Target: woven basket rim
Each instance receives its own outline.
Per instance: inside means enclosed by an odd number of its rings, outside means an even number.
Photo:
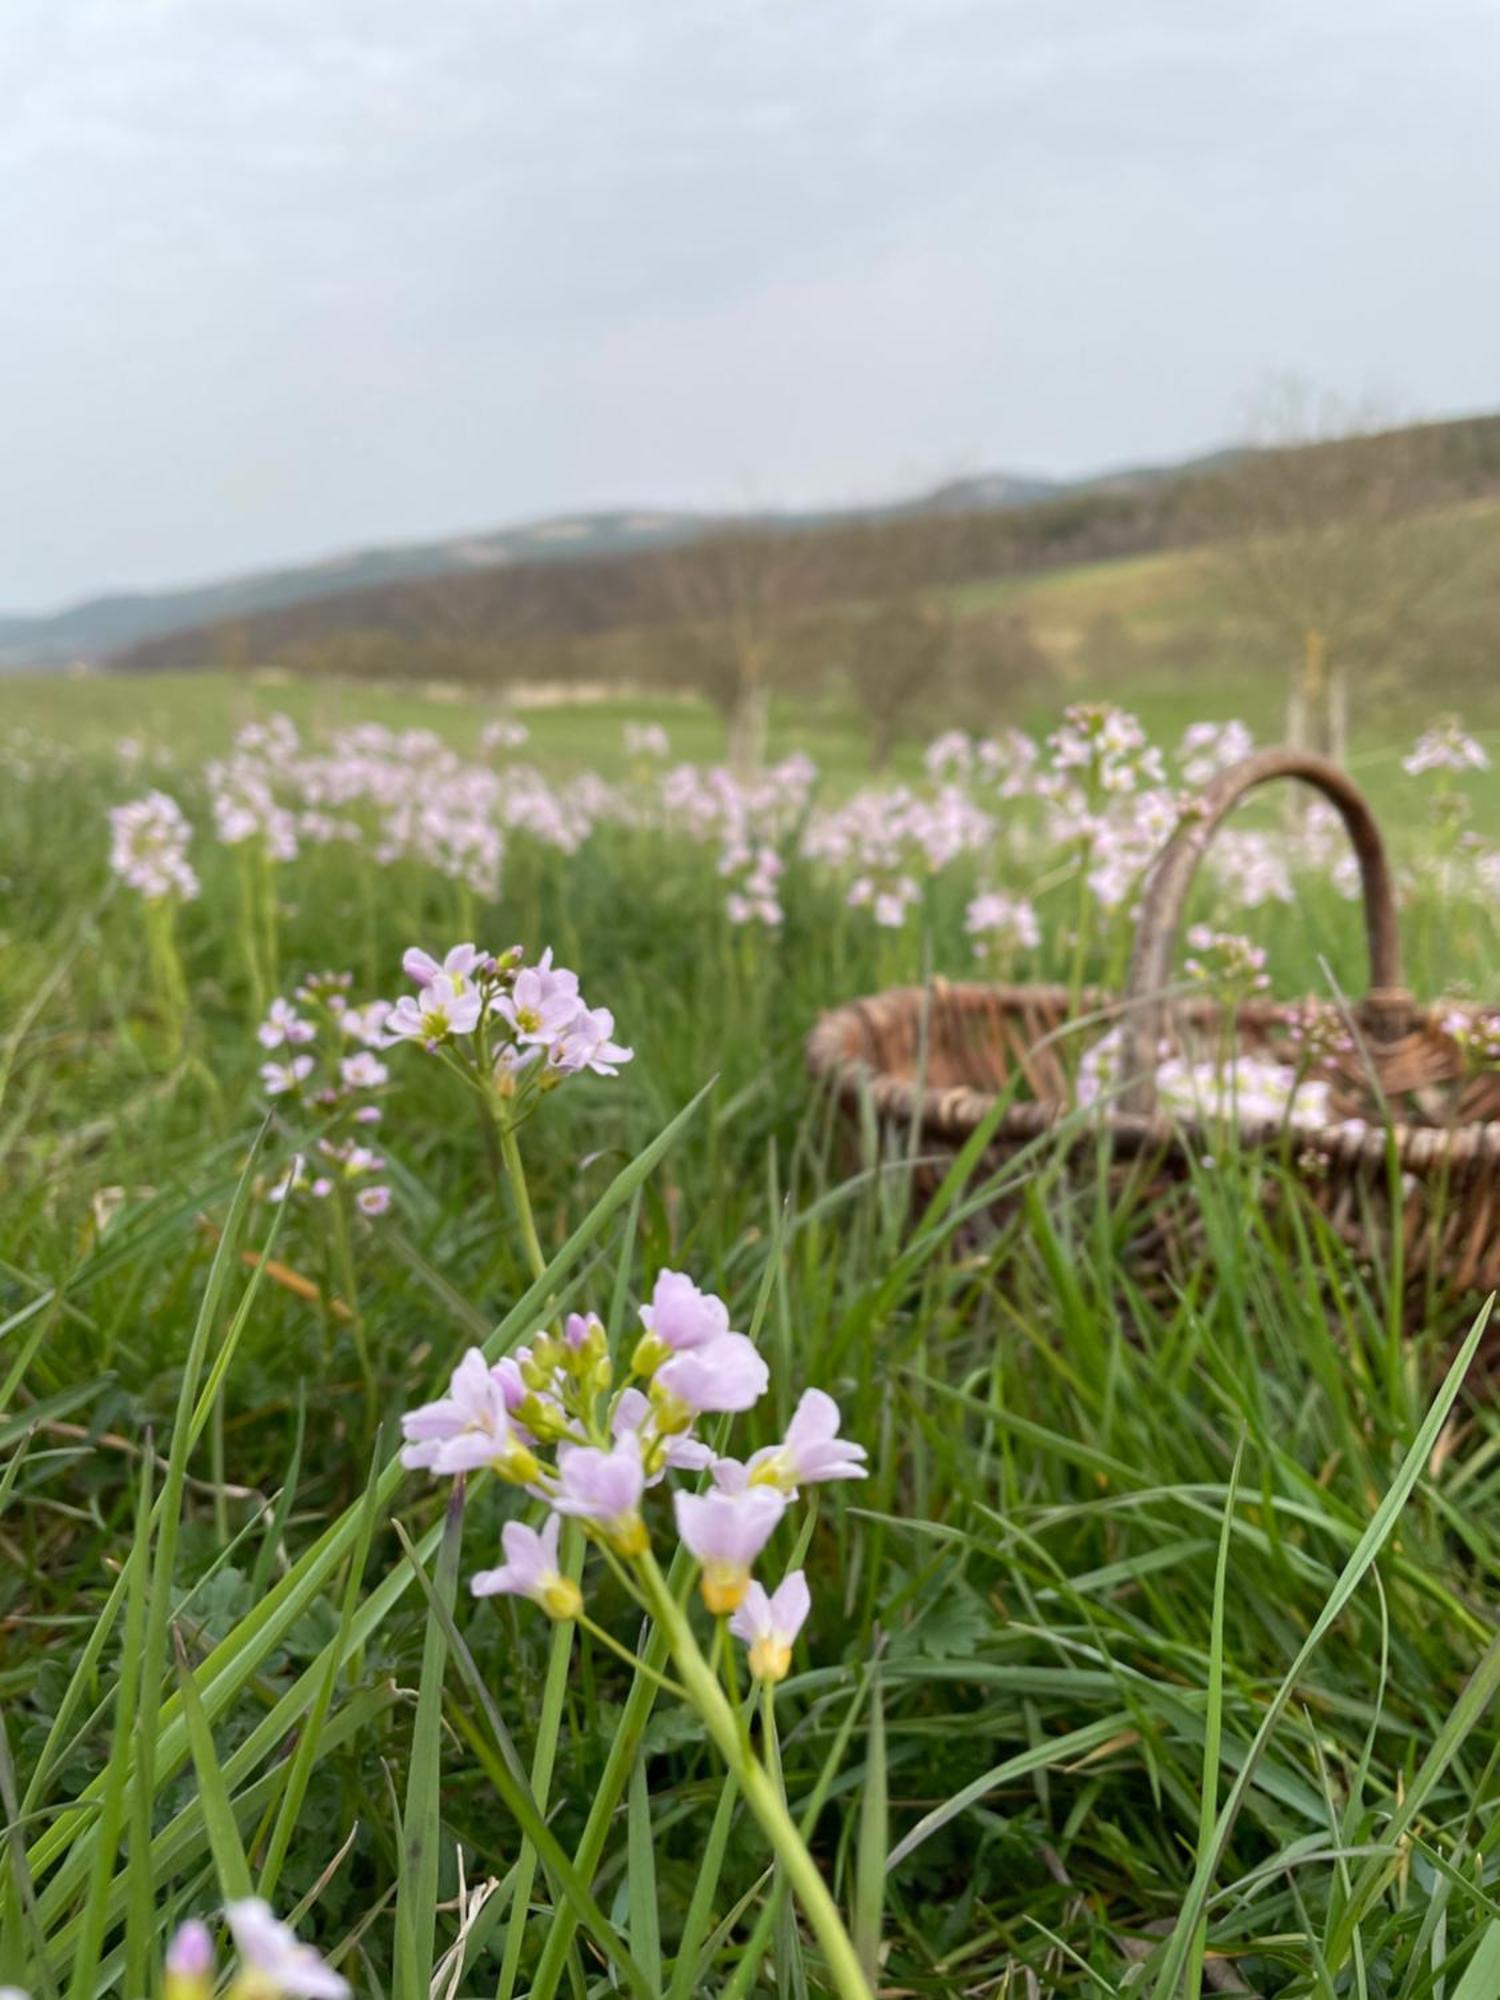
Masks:
[[[1126,1008],[1120,995],[1089,987],[1076,997],[1063,984],[954,981],[937,975],[928,985],[904,985],[850,1000],[824,1011],[805,1040],[809,1074],[830,1083],[840,1101],[852,1105],[869,1096],[882,1116],[901,1120],[944,1139],[963,1140],[992,1114],[1001,1094],[969,1085],[932,1086],[879,1070],[867,1057],[847,1053],[850,1027],[863,1031],[866,1009],[873,1005],[919,1012],[936,996],[956,1006],[1046,1007],[1062,1014],[1058,1032],[1063,1035],[1084,1024],[1122,1018]],[[1241,1144],[1256,1149],[1289,1140],[1302,1150],[1350,1167],[1384,1165],[1393,1139],[1400,1166],[1419,1170],[1500,1160],[1500,1120],[1471,1120],[1447,1126],[1345,1119],[1318,1125],[1289,1126],[1282,1120],[1237,1121],[1233,1129]],[[1068,1121],[1078,1121],[1080,1137],[1106,1132],[1126,1150],[1202,1150],[1223,1137],[1223,1122],[1190,1117],[1125,1112],[1109,1101],[1086,1111],[1029,1100],[1011,1105],[995,1125],[994,1139],[1029,1141]],[[1248,1026],[1290,1023],[1302,1003],[1257,999],[1236,1006],[1236,1021]],[[1186,999],[1178,1010],[1189,1018],[1218,1019],[1219,1003],[1206,999]],[[1439,1008],[1417,1005],[1415,1019],[1427,1024]],[[1442,1014],[1460,1010],[1465,1003],[1444,1002]]]

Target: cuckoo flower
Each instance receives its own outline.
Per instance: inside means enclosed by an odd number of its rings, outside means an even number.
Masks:
[[[746,1335],[731,1331],[707,1344],[673,1354],[655,1371],[650,1396],[658,1411],[658,1421],[663,1429],[680,1430],[699,1414],[737,1412],[751,1408],[765,1392],[769,1381],[769,1368]]]
[[[714,1469],[716,1483],[726,1492],[769,1485],[795,1500],[800,1486],[840,1479],[865,1478],[866,1448],[839,1435],[841,1418],[837,1403],[825,1393],[815,1388],[806,1391],[799,1402],[781,1444],[757,1450],[743,1467],[732,1460],[718,1460]]]
[[[434,1048],[454,1036],[472,1032],[479,1020],[482,1002],[476,990],[453,975],[439,971],[422,989],[418,996],[405,995],[399,1000],[386,1018],[386,1033],[393,1038],[420,1040],[429,1048]]]
[[[257,1037],[263,1047],[269,1050],[288,1044],[304,1044],[313,1040],[316,1033],[315,1024],[301,1017],[285,997],[277,997],[271,1001],[266,1018],[257,1029]]]
[[[757,1486],[736,1494],[715,1490],[699,1496],[678,1491],[673,1497],[677,1525],[683,1543],[702,1565],[701,1590],[706,1608],[716,1616],[732,1612],[744,1601],[750,1582],[750,1569],[785,1512],[786,1497],[770,1486]]]
[[[564,1075],[576,1074],[586,1069],[598,1075],[616,1076],[620,1065],[633,1059],[633,1049],[613,1041],[614,1017],[608,1008],[591,1009],[581,1008],[552,1040],[548,1052],[548,1061],[553,1070]]]
[[[713,1462],[713,1451],[701,1441],[684,1434],[659,1435],[656,1431],[656,1412],[649,1398],[637,1388],[624,1389],[617,1400],[610,1418],[612,1435],[617,1439],[630,1432],[640,1436],[642,1457],[648,1486],[658,1485],[668,1469],[699,1471]]]
[[[467,984],[477,971],[488,963],[488,955],[472,943],[461,943],[450,948],[441,963],[419,947],[408,948],[402,959],[403,970],[419,989],[425,989],[437,978],[445,976],[459,986]]]
[[[260,1073],[263,1088],[267,1096],[279,1096],[294,1093],[313,1072],[315,1059],[303,1053],[293,1057],[286,1063],[267,1062],[261,1066]]]
[[[389,1080],[389,1069],[369,1049],[362,1049],[354,1055],[340,1059],[340,1073],[343,1084],[350,1089],[377,1089]]]
[[[510,1594],[525,1596],[538,1604],[555,1620],[576,1618],[583,1602],[577,1584],[560,1573],[558,1566],[559,1515],[553,1513],[539,1532],[518,1521],[507,1522],[501,1531],[505,1560],[501,1566],[474,1574],[469,1587],[475,1596]]]
[[[656,1360],[665,1359],[665,1351],[679,1351],[704,1345],[729,1332],[729,1312],[721,1298],[701,1290],[687,1274],[664,1268],[657,1276],[650,1305],[641,1307],[639,1317],[660,1351]]]
[[[312,1947],[299,1943],[291,1929],[276,1918],[263,1900],[253,1897],[227,1903],[224,1914],[242,1963],[241,1972],[229,1991],[243,2000],[345,2000],[351,1989],[345,1979],[330,1968]]]
[[[511,1421],[504,1384],[477,1348],[470,1348],[452,1373],[448,1395],[403,1416],[402,1463],[409,1469],[426,1468],[439,1475],[450,1475],[491,1465],[505,1477],[523,1483],[537,1476],[537,1462]]]
[[[493,1003],[494,1011],[505,1021],[520,1046],[551,1048],[584,1010],[575,973],[551,966],[550,947],[536,966],[518,971],[511,993],[499,995]]]
[[[792,1648],[810,1610],[810,1594],[803,1570],[791,1571],[770,1597],[758,1582],[749,1583],[740,1606],[730,1619],[730,1631],[746,1643],[749,1650],[749,1669],[757,1681],[773,1683],[783,1680],[790,1669]]]
[[[591,1446],[563,1445],[558,1451],[558,1490],[551,1502],[557,1512],[580,1518],[598,1530],[620,1556],[642,1555],[648,1547],[647,1532],[639,1510],[645,1485],[640,1436],[628,1429],[609,1450]]]
[[[155,789],[143,797],[109,810],[112,839],[110,865],[113,872],[148,900],[194,900],[199,894],[198,878],[186,859],[191,829],[175,800]]]

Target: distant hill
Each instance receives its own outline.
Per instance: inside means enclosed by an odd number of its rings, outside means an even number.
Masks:
[[[516,564],[584,561],[679,546],[728,525],[730,516],[640,509],[591,512],[427,542],[365,549],[309,563],[177,589],[98,595],[50,614],[0,616],[0,668],[101,661],[150,640],[191,629],[213,627],[327,598]],[[997,471],[956,479],[927,492],[865,508],[735,516],[736,523],[810,529],[842,522],[925,514],[959,514],[1030,507],[1097,486],[1119,487],[1176,476],[1185,468],[1166,465],[1071,482]]]
[[[409,580],[456,575],[503,565],[578,559],[666,546],[705,532],[710,517],[640,510],[596,513],[545,520],[488,533],[358,551],[307,564],[174,590],[101,595],[48,615],[0,615],[0,666],[43,665],[99,660],[140,642],[192,627],[212,626],[313,600]]]
[[[1180,463],[1126,466],[1070,481],[1000,471],[971,474],[910,496],[862,508],[738,515],[621,509],[550,518],[467,536],[363,550],[317,562],[175,590],[100,596],[50,615],[0,618],[0,668],[64,666],[78,661],[145,670],[238,661],[308,661],[309,650],[321,652],[325,672],[334,646],[350,673],[441,672],[461,666],[457,654],[584,638],[660,624],[667,569],[726,531],[784,536],[805,547],[821,580],[796,587],[805,602],[889,589],[893,562],[910,588],[957,585],[1162,550],[1205,538],[1218,496],[1236,484],[1257,454],[1233,446]],[[1358,446],[1378,453],[1405,440],[1419,440],[1433,480],[1429,503],[1500,491],[1500,415],[1420,425]]]

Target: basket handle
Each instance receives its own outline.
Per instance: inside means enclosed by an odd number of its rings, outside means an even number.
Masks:
[[[1176,830],[1147,876],[1127,981],[1123,1023],[1120,1109],[1148,1116],[1155,1108],[1155,1067],[1164,1024],[1165,994],[1175,956],[1178,930],[1192,881],[1216,829],[1248,792],[1275,779],[1294,777],[1318,790],[1340,811],[1360,867],[1370,965],[1370,986],[1360,1009],[1361,1024],[1375,1042],[1394,1042],[1409,1029],[1414,1006],[1402,980],[1399,936],[1392,882],[1382,836],[1364,796],[1338,765],[1284,746],[1255,753],[1217,775],[1201,792],[1198,812]]]

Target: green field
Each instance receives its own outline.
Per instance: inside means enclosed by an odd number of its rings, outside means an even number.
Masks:
[[[204,766],[246,722],[286,712],[312,747],[357,722],[433,730],[468,759],[493,708],[431,692],[198,677],[0,681],[0,1983],[40,1996],[152,1991],[174,1924],[255,1886],[364,1993],[646,1996],[1196,1994],[1232,1975],[1257,1994],[1469,2000],[1500,1992],[1500,1426],[1478,1383],[1444,1376],[1483,1299],[1404,1286],[1390,1250],[1359,1260],[1307,1200],[1297,1158],[1219,1146],[1167,1201],[1196,1247],[1150,1269],[1096,1159],[1054,1143],[932,1195],[915,1136],[841,1130],[804,1075],[802,1040],[823,1007],[898,982],[973,971],[964,907],[980,886],[1029,895],[1042,937],[995,969],[1011,977],[1119,981],[1132,937],[1131,902],[1090,911],[1074,855],[1009,831],[922,876],[909,922],[883,931],[782,824],[779,928],[729,923],[719,847],[660,820],[622,725],[661,720],[681,761],[715,762],[724,731],[707,706],[619,702],[527,709],[525,758],[555,784],[598,771],[641,810],[596,822],[572,853],[513,827],[495,895],[366,839],[313,844],[285,862],[215,840]],[[731,1429],[736,1457],[778,1441],[804,1389],[833,1394],[871,1476],[822,1487],[775,1531],[763,1578],[804,1559],[813,1607],[773,1706],[746,1707],[747,1792],[697,1709],[652,1677],[692,1675],[675,1652],[628,1663],[641,1631],[628,1556],[589,1549],[584,1630],[515,1599],[454,1593],[451,1486],[394,1464],[400,1414],[436,1395],[470,1344],[494,1359],[576,1308],[601,1314],[623,1379],[658,1272],[669,1267],[719,1295],[770,1366],[770,1393]],[[313,1158],[327,1108],[264,1094],[257,1029],[269,1000],[326,968],[348,970],[357,1002],[402,993],[405,949],[552,947],[635,1052],[618,1077],[571,1076],[515,1134],[536,1244],[501,1147],[506,1113],[415,1043],[389,1049],[378,1136],[390,1212],[268,1194],[299,1151]],[[1354,764],[1398,851],[1409,976],[1417,992],[1500,999],[1500,898],[1475,872],[1500,828],[1493,775],[1410,779],[1406,712],[1356,709]],[[1243,909],[1233,877],[1204,878],[1193,915],[1264,945],[1276,994],[1361,990],[1359,909],[1299,860],[1293,901]],[[182,805],[202,893],[165,918],[108,869],[108,809],[155,785]],[[771,756],[809,751],[828,806],[868,781],[859,729],[838,703],[785,699],[773,711]],[[1237,717],[1275,734],[1275,686],[1136,683],[1131,704],[1169,750],[1189,720]],[[499,1562],[500,1527],[530,1503],[483,1470],[466,1497],[461,1574]],[[778,1787],[851,1943],[849,1964],[755,1785]],[[734,1697],[747,1695],[746,1655],[693,1600],[687,1613]],[[1062,621],[1095,587],[1080,571],[1035,587]],[[651,1540],[667,1566],[671,1516],[648,1495]],[[890,776],[925,785],[915,744]],[[429,787],[445,809],[463,782],[452,770]]]

